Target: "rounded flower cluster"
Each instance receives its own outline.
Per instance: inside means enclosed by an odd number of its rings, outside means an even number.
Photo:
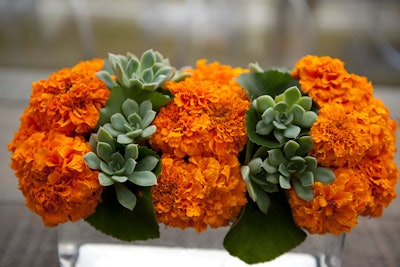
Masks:
[[[309,94],[319,106],[318,117],[310,131],[314,144],[311,154],[316,157],[319,164],[334,171],[336,179],[332,184],[324,185],[316,182],[313,189],[315,196],[313,200],[308,202],[301,199],[293,192],[289,191],[289,199],[293,212],[294,218],[298,225],[306,229],[311,233],[328,233],[338,234],[348,231],[356,226],[358,215],[380,217],[383,211],[396,196],[396,184],[399,173],[394,158],[396,138],[397,123],[390,118],[389,111],[379,99],[374,98],[371,83],[364,77],[347,73],[340,60],[327,57],[307,56],[300,60],[296,65],[293,76],[299,79],[303,91]]]
[[[232,80],[245,70],[232,68],[215,62],[207,65],[206,61],[202,60],[197,62],[197,68],[190,71],[192,76],[180,82],[170,82],[164,87],[173,94],[174,98],[166,107],[161,109],[153,122],[157,129],[150,142],[153,148],[162,151],[162,159],[163,169],[158,181],[158,185],[153,188],[153,195],[156,211],[159,221],[171,226],[184,228],[193,227],[198,231],[203,231],[209,226],[214,228],[225,225],[238,216],[241,208],[246,202],[246,188],[239,171],[238,155],[248,140],[245,127],[245,113],[250,104],[240,85]]]
[[[96,125],[99,118],[99,111],[105,104],[109,96],[109,91],[103,82],[96,77],[95,72],[102,68],[103,60],[93,59],[95,60],[82,62],[71,68],[66,68],[51,74],[47,80],[42,80],[32,84],[31,100],[21,117],[21,123],[19,128],[8,148],[12,151],[11,164],[19,181],[19,187],[26,199],[26,205],[33,211],[40,215],[45,225],[52,226],[68,221],[75,221],[93,214],[100,200],[102,189],[98,181],[98,172],[89,170],[82,157],[91,150],[86,139]]]

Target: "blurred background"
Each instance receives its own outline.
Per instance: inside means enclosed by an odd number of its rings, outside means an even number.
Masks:
[[[29,100],[32,81],[44,79],[52,72],[64,67],[75,65],[78,61],[95,57],[107,57],[108,52],[123,54],[130,52],[139,55],[149,48],[160,51],[176,67],[195,66],[196,60],[202,58],[244,68],[251,62],[258,62],[263,68],[291,66],[301,57],[307,54],[324,55],[341,58],[346,64],[348,71],[367,76],[375,86],[375,91],[390,109],[395,119],[400,120],[400,6],[400,0],[176,0],[0,0],[0,160],[0,241],[0,266],[57,266],[57,246],[56,229],[45,228],[38,217],[29,211],[23,204],[24,198],[17,188],[19,183],[10,167],[10,154],[6,148],[19,126],[19,119]],[[397,247],[400,242],[400,198],[396,198],[381,219],[370,220],[364,217],[358,227],[346,237],[345,265],[351,267],[382,266],[397,267],[400,257]],[[399,166],[399,151],[396,156]]]
[[[309,53],[339,57],[344,60],[350,71],[367,76],[376,84],[389,85],[398,85],[400,81],[400,1],[396,0],[245,0],[32,0],[0,0],[0,69],[13,68],[56,69],[72,65],[80,60],[93,57],[106,57],[108,52],[124,54],[128,51],[138,55],[150,48],[158,50],[171,60],[174,66],[195,65],[196,59],[203,58],[237,66],[247,67],[248,63],[257,61],[264,68],[275,66],[291,66],[300,57]]]

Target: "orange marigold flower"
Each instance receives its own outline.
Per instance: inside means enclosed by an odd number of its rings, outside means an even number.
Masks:
[[[30,111],[36,123],[44,130],[54,129],[69,135],[76,133],[82,134],[90,132],[96,125],[99,118],[99,111],[105,104],[110,95],[110,91],[106,87],[105,83],[96,77],[95,71],[101,69],[100,60],[95,60],[80,63],[71,69],[63,69],[51,74],[47,80],[41,80],[32,84],[32,93],[30,103],[31,108]]]
[[[348,232],[357,225],[357,221],[359,212],[365,209],[366,204],[369,200],[370,196],[368,189],[368,184],[362,173],[359,173],[350,168],[340,168],[335,170],[336,180],[331,184],[324,184],[317,182],[313,185],[315,197],[310,201],[306,201],[298,197],[294,190],[288,190],[289,202],[291,206],[294,219],[297,224],[308,231],[312,234],[320,234],[331,233],[337,235],[344,232]]]
[[[166,83],[166,88],[174,94],[174,99],[164,108],[160,110],[153,123],[157,126],[157,130],[150,142],[155,149],[159,149],[166,153],[174,154],[179,157],[199,155],[219,155],[238,154],[243,148],[247,141],[247,136],[245,126],[245,114],[250,104],[246,95],[239,84],[232,79],[239,73],[239,69],[233,69],[228,66],[222,66],[218,63],[207,65],[201,60],[198,64],[199,69],[193,70],[193,76],[177,83],[173,82]]]
[[[310,134],[314,143],[312,153],[317,159],[320,164],[324,166],[354,166],[360,162],[365,156],[375,156],[386,153],[390,148],[393,155],[395,147],[395,134],[397,127],[396,122],[390,119],[388,110],[384,106],[381,101],[376,99],[371,101],[368,107],[348,113],[345,110],[340,104],[328,104],[320,109],[316,123],[311,127]]]
[[[337,103],[342,105],[349,111],[367,106],[369,102],[373,97],[373,88],[371,83],[364,77],[348,73],[344,67],[344,63],[340,60],[326,56],[321,57],[309,55],[304,57],[297,62],[293,71],[292,76],[299,80],[302,91],[306,93],[321,107],[327,103]]]
[[[162,159],[163,168],[157,185],[152,187],[152,192],[156,213],[159,221],[169,226],[183,228],[192,227],[199,232],[206,230],[208,226],[215,228],[228,225],[233,220],[237,218],[243,206],[246,202],[246,187],[240,174],[239,165],[237,158],[233,156],[225,160],[217,160],[212,157],[205,157],[199,156],[189,157],[188,160],[175,157],[171,155],[163,154]]]
[[[346,165],[352,166],[358,163],[366,154],[368,150],[373,144],[370,129],[371,125],[368,118],[369,114],[361,112],[345,113],[342,106],[338,104],[327,105],[320,109],[317,120],[313,125],[310,131],[310,136],[312,137],[314,144],[311,154],[316,157],[318,162],[323,166],[336,166],[338,167]]]
[[[42,217],[44,224],[48,226],[55,226],[59,223],[69,221],[76,221],[82,218],[85,218],[93,213],[100,200],[102,188],[98,181],[98,173],[89,169],[84,162],[83,157],[90,149],[89,144],[81,137],[68,137],[62,134],[51,131],[49,132],[36,132],[20,143],[15,149],[12,155],[12,161],[11,166],[14,170],[19,182],[19,187],[26,199],[26,205],[33,211]]]
[[[365,174],[365,176],[369,185],[371,198],[367,203],[365,210],[360,214],[364,216],[380,217],[383,213],[383,209],[388,206],[397,195],[396,190],[397,179],[400,173],[395,163],[393,153],[389,153],[371,158],[367,158],[360,162],[356,167],[359,172]]]

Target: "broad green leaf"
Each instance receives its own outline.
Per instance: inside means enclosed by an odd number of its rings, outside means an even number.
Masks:
[[[267,214],[263,213],[256,204],[251,201],[245,206],[243,213],[239,220],[231,228],[225,237],[223,244],[225,248],[230,254],[239,258],[249,264],[253,264],[272,260],[277,257],[293,249],[305,240],[306,236],[305,232],[300,229],[294,222],[292,218],[291,210],[284,195],[279,193],[269,194],[271,201]]]
[[[247,73],[241,74],[238,78],[239,84],[248,90],[250,99],[253,100],[263,95],[269,95],[273,98],[281,94],[288,88],[295,86],[300,86],[297,80],[293,78],[289,72],[285,72],[278,70],[269,70],[264,72],[251,73]]]
[[[95,228],[104,233],[124,241],[133,241],[153,239],[159,237],[159,226],[156,219],[150,188],[143,188],[140,194],[136,193],[137,197],[137,202],[132,212],[119,204],[114,188],[108,187],[104,189],[102,196],[102,202],[98,205],[94,214],[85,219],[89,223]]]

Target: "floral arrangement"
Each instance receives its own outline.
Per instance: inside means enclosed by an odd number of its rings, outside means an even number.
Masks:
[[[98,230],[122,240],[131,241],[159,238],[159,224],[183,229],[191,227],[200,232],[212,228],[231,226],[223,242],[228,252],[248,263],[268,261],[290,250],[305,240],[307,234],[346,233],[357,225],[358,216],[378,217],[396,196],[395,188],[399,174],[394,157],[397,125],[382,102],[373,96],[373,86],[366,78],[348,72],[341,60],[329,57],[307,56],[300,59],[292,69],[276,69],[264,70],[256,63],[245,69],[199,60],[195,68],[176,69],[158,52],[149,49],[141,57],[110,54],[107,60],[93,59],[53,73],[47,79],[33,82],[30,103],[22,115],[20,127],[8,148],[12,152],[11,163],[19,182],[19,187],[26,199],[26,206],[41,217],[45,225],[52,227],[64,222],[84,219]]]

